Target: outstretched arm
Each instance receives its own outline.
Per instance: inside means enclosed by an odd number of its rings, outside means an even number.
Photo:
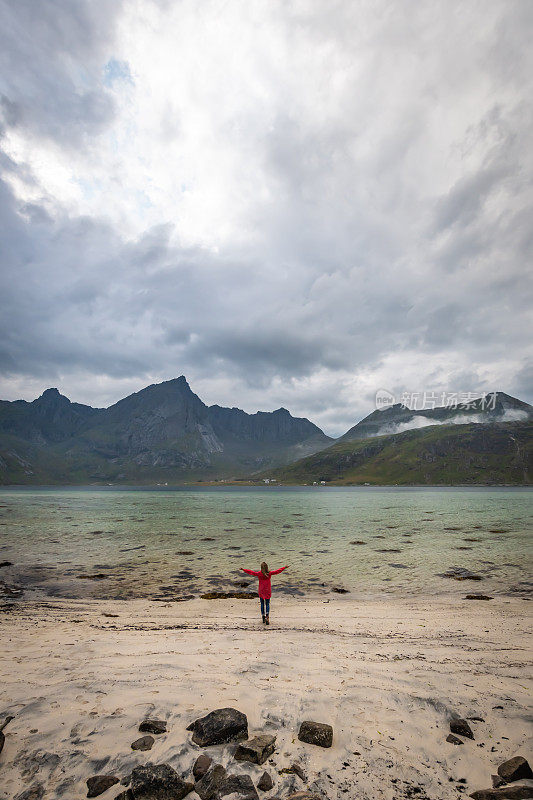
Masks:
[[[272,570],[270,574],[273,575],[281,573],[283,571],[288,568],[288,565],[285,566],[280,568],[276,570]]]
[[[259,577],[260,573],[261,572],[254,571],[247,569],[241,567],[241,570],[248,574],[249,574],[255,577]]]

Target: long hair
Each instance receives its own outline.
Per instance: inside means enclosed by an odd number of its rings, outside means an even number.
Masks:
[[[266,577],[270,576],[269,575],[269,571],[268,566],[266,562],[262,562],[261,565],[260,570],[261,568],[261,573]]]

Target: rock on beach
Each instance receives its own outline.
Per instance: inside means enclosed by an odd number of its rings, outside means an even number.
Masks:
[[[506,785],[499,788],[479,790],[474,792],[469,796],[475,800],[527,800],[533,798],[533,786],[517,785]]]
[[[97,775],[89,778],[86,780],[88,790],[87,795],[88,798],[96,797],[100,795],[113,785],[119,783],[119,778],[112,775]]]
[[[151,749],[155,741],[154,736],[147,735],[140,738],[134,741],[131,745],[131,750],[147,751]]]
[[[260,765],[264,763],[275,750],[275,745],[276,737],[269,734],[261,734],[241,743],[237,748],[234,754],[235,759],[241,761],[246,761]]]
[[[166,721],[151,719],[146,719],[140,723],[139,727],[139,731],[142,732],[156,734],[161,734],[167,732],[167,725]]]
[[[463,740],[453,734],[450,733],[446,738],[446,742],[456,745],[460,745],[464,744]]]
[[[213,759],[206,754],[201,754],[196,760],[193,766],[193,774],[195,781],[200,780],[207,772],[213,763]]]
[[[333,736],[333,728],[328,724],[311,721],[303,721],[300,726],[298,735],[298,739],[303,742],[316,745],[321,747],[328,748],[332,746]]]
[[[131,775],[131,782],[130,791],[134,800],[181,800],[194,789],[194,785],[183,780],[173,768],[167,764],[154,765],[149,763],[148,764],[134,768]]]
[[[226,770],[222,765],[214,764],[208,770],[198,781],[195,785],[195,792],[200,796],[201,800],[212,800],[218,788],[227,775]]]
[[[511,782],[523,779],[533,779],[533,772],[527,760],[521,756],[516,756],[502,763],[497,770],[499,776],[507,782]]]
[[[457,718],[450,720],[450,731],[455,734],[474,740],[474,736],[470,726],[466,720],[461,718]]]
[[[228,775],[219,785],[213,797],[213,800],[223,800],[226,798],[233,800],[259,800],[259,796],[250,776],[242,774],[240,775]]]
[[[273,782],[272,778],[269,773],[265,771],[261,776],[257,784],[257,788],[263,791],[270,791],[273,787]]]
[[[224,708],[214,710],[205,716],[196,720],[186,728],[193,732],[192,741],[202,747],[236,741],[248,738],[248,725],[246,715],[233,708]]]

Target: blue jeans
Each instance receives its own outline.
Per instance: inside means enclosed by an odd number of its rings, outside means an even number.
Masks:
[[[260,598],[261,610],[262,617],[269,614],[270,603],[270,599],[266,599]],[[266,607],[266,612],[265,610]]]

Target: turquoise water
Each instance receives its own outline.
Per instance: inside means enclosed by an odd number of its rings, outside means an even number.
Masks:
[[[13,561],[13,566],[0,568],[0,580],[11,590],[22,587],[26,594],[36,591],[56,596],[172,599],[211,590],[235,590],[237,581],[250,580],[237,570],[241,566],[256,569],[264,559],[272,569],[289,563],[291,569],[274,579],[276,592],[330,593],[333,587],[346,588],[355,595],[398,593],[528,592],[531,586],[532,542],[531,516],[533,492],[524,489],[288,488],[146,490],[108,489],[4,489],[0,491],[0,561]],[[443,575],[455,569],[481,575],[482,581],[457,581]]]

